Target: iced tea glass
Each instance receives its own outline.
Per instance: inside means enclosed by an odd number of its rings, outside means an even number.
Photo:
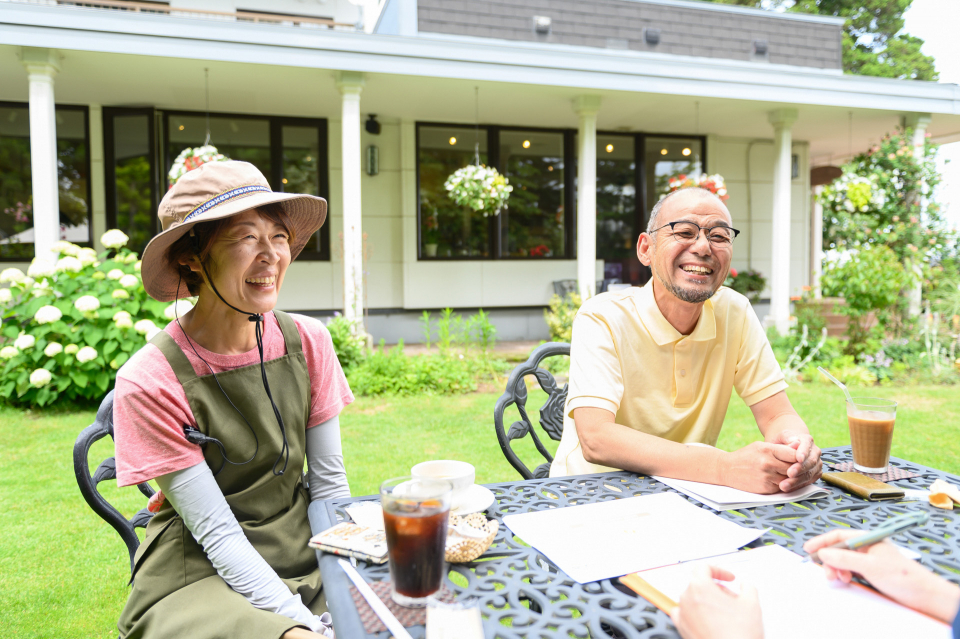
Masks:
[[[853,398],[847,404],[847,411],[855,470],[867,473],[883,473],[887,470],[891,449],[893,432],[896,415],[897,402],[878,398]]]
[[[409,607],[424,607],[428,597],[440,590],[445,570],[445,547],[452,490],[452,485],[447,481],[406,476],[385,481],[381,484],[380,491],[388,550],[389,566],[392,581],[391,596],[396,603]]]

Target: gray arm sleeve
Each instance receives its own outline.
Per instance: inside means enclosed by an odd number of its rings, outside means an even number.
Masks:
[[[327,421],[307,429],[306,436],[307,477],[312,501],[351,496],[344,465],[339,426],[339,417],[335,416]]]

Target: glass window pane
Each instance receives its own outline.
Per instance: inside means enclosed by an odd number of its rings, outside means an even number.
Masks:
[[[281,190],[285,192],[306,194],[320,196],[320,185],[318,165],[318,159],[320,155],[319,142],[319,131],[317,127],[291,126],[282,126],[282,179]],[[303,250],[311,253],[322,253],[321,231],[317,231]]]
[[[699,177],[702,171],[702,148],[701,141],[697,139],[651,137],[646,139],[645,160],[646,182],[648,186],[646,207],[647,215],[657,200],[669,191],[669,179],[683,175],[695,178]]]
[[[419,128],[419,143],[418,160],[419,176],[420,258],[469,256],[476,257],[489,257],[489,219],[467,207],[458,205],[450,199],[444,185],[449,175],[475,161],[475,145],[479,142],[479,159],[482,165],[487,162],[487,132],[481,128],[478,135],[474,128],[424,126]]]
[[[25,106],[0,106],[0,258],[13,259],[32,259],[34,252],[31,167],[30,162],[29,109]],[[74,242],[89,243],[88,162],[88,145],[86,137],[86,112],[81,110],[56,108],[61,238]]]
[[[565,238],[564,219],[564,167],[563,134],[547,132],[500,131],[500,154],[503,171],[513,188],[507,207],[501,214],[502,242],[502,257],[564,257]]]
[[[113,119],[114,135],[114,147],[117,213],[117,227],[125,232],[130,238],[128,246],[140,254],[154,233],[156,211],[153,206],[151,188],[150,122],[147,113],[138,115],[118,116]]]
[[[597,135],[597,257],[605,261],[604,278],[617,278],[623,281],[634,281],[633,270],[639,275],[639,268],[631,269],[632,263],[640,264],[636,256],[635,246],[638,235],[636,201],[636,166],[633,136]]]
[[[210,125],[210,144],[216,147],[218,151],[230,159],[244,161],[254,164],[269,182],[271,178],[270,143],[270,128],[268,119],[256,119],[216,115],[211,115],[209,119]],[[178,115],[174,114],[169,117],[169,131],[168,164],[165,170],[164,177],[168,174],[171,165],[176,158],[185,148],[202,146],[206,138],[206,119],[204,115]],[[270,185],[276,190],[276,185]]]

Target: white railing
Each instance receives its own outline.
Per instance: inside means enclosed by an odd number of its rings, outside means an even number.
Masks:
[[[230,12],[181,8],[174,8],[162,3],[118,0],[1,0],[0,2],[48,6],[75,7],[88,9],[175,16],[200,19],[258,23],[309,28],[344,29],[355,30],[357,25],[337,22],[331,19],[304,16],[254,12],[241,10]]]

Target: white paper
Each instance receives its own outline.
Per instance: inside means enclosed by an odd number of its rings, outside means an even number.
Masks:
[[[803,561],[802,557],[779,546],[773,545],[722,556],[643,572],[639,575],[652,586],[678,603],[688,585],[692,572],[697,566],[705,564],[725,568],[737,576],[733,589],[739,584],[750,584],[758,590],[766,639],[810,639],[814,637],[841,637],[845,639],[914,638],[935,639],[952,637],[951,629],[947,625],[898,604],[860,585],[828,581],[821,566]]]
[[[518,537],[544,554],[569,576],[581,584],[675,563],[732,552],[762,535],[764,531],[745,528],[691,504],[677,494],[663,493],[549,510],[504,516],[503,522]]]
[[[764,505],[776,505],[811,499],[816,499],[827,497],[831,494],[830,490],[823,487],[812,484],[798,490],[787,493],[782,492],[766,495],[748,492],[730,487],[677,479],[654,476],[655,479],[697,500],[715,510],[733,510]]]
[[[380,530],[385,530],[381,503],[372,501],[365,501],[361,502],[356,502],[344,508],[356,524],[365,527]]]

